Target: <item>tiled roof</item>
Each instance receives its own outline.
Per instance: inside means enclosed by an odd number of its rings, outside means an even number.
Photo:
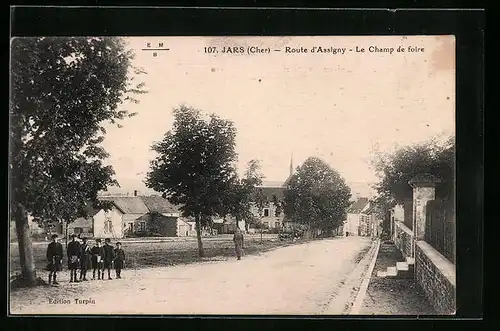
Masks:
[[[266,187],[282,187],[284,183],[281,181],[263,181],[261,186]]]
[[[163,198],[159,196],[143,196],[141,197],[149,211],[151,212],[166,213],[178,213],[179,211],[178,207],[170,203],[168,200]]]
[[[86,219],[82,217],[81,217],[77,219],[70,223],[69,222],[68,228],[76,228],[74,227],[88,228],[92,227],[92,219]]]
[[[285,188],[283,187],[258,187],[262,192],[269,202],[273,201],[273,195],[275,195],[278,200],[282,200],[284,198],[284,194]]]
[[[360,198],[349,207],[347,211],[349,213],[355,214],[361,212],[369,202],[368,198],[363,197],[361,198]]]
[[[363,210],[363,214],[369,215],[373,213],[375,211],[376,207],[376,205],[375,204],[371,204],[364,212]]]
[[[99,199],[107,201],[112,201],[115,206],[124,214],[146,214],[150,212],[148,208],[141,197],[102,197]]]
[[[105,196],[100,198],[100,200],[105,201],[111,201],[122,213],[127,214],[145,214],[150,212],[167,213],[179,213],[179,208],[168,201],[168,200],[158,196],[135,196],[131,197],[123,196]]]

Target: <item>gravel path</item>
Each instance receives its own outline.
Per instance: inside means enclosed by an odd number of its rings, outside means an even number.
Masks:
[[[331,303],[332,295],[353,270],[360,259],[360,253],[366,252],[372,243],[370,239],[358,237],[328,239],[276,249],[257,256],[247,256],[240,260],[217,261],[170,267],[164,267],[124,271],[121,280],[92,281],[74,284],[64,282],[57,288],[41,287],[33,289],[20,289],[11,293],[10,309],[12,314],[308,314],[322,314]],[[331,315],[337,312],[327,311]]]

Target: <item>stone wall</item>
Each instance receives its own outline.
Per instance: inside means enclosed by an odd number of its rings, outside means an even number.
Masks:
[[[413,257],[413,247],[412,243],[413,237],[413,232],[400,221],[395,221],[395,235],[394,242],[405,258],[406,257]]]
[[[456,311],[456,288],[455,265],[448,260],[430,245],[424,241],[421,240],[416,242],[415,251],[415,277],[423,289],[428,299],[433,305],[438,314],[454,314]]]

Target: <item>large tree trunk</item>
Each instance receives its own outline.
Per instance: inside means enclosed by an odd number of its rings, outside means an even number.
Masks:
[[[32,243],[31,238],[31,232],[29,226],[28,220],[28,216],[25,210],[20,207],[15,214],[16,231],[17,235],[20,261],[21,269],[21,276],[25,284],[30,285],[34,285],[36,282],[36,273],[33,255]]]
[[[200,257],[204,257],[204,250],[202,241],[201,226],[200,216],[196,214],[195,218],[196,230],[197,234],[197,238],[199,254]]]
[[[63,221],[64,228],[65,228],[64,232],[65,240],[65,247],[67,250],[68,242],[68,225],[67,221]]]

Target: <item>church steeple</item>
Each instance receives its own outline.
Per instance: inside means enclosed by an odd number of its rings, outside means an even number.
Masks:
[[[283,187],[288,187],[289,183],[290,180],[292,176],[294,171],[293,164],[293,152],[291,153],[290,164],[290,170],[289,168],[290,173],[288,177],[283,184]]]

